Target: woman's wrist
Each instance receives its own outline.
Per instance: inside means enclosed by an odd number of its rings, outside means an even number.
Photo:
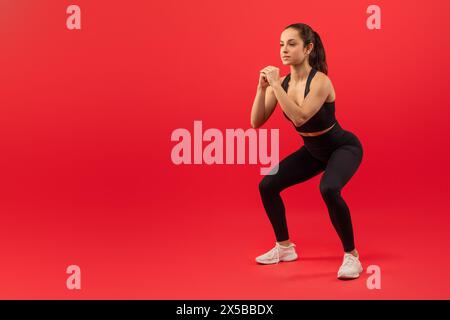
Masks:
[[[264,92],[267,90],[267,87],[263,87],[259,85],[257,87],[257,91]]]

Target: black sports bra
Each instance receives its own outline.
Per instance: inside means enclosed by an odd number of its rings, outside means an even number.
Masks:
[[[335,113],[335,101],[331,102],[325,102],[318,111],[309,120],[299,127],[294,126],[297,131],[302,132],[312,132],[321,131],[326,129],[330,127],[336,122]],[[317,71],[315,68],[312,68],[308,76],[304,96],[305,98],[309,92],[310,86],[311,81]],[[288,85],[290,78],[291,74],[289,73],[285,78],[281,84],[283,88],[287,93],[288,89]],[[283,110],[283,113],[288,120],[292,122],[285,112]]]

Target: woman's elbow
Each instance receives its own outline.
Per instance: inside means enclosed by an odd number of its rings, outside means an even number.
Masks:
[[[293,120],[293,124],[297,127],[298,127],[302,126],[305,122],[305,120],[302,116],[301,118],[298,118]]]
[[[252,128],[256,129],[260,127],[261,125],[258,123],[257,123],[252,119],[251,118],[250,123]]]

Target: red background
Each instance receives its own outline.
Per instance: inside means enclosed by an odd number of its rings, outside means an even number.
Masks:
[[[105,1],[1,0],[0,5],[0,147],[0,213],[0,298],[80,299],[381,299],[450,298],[449,182],[449,98],[449,1],[385,1],[285,1],[277,5],[272,1]],[[336,91],[336,116],[344,128],[355,133],[363,144],[365,155],[359,170],[342,191],[351,211],[357,244],[363,266],[380,265],[382,289],[370,290],[365,286],[369,274],[363,273],[359,280],[342,282],[335,278],[343,253],[319,191],[319,176],[283,191],[291,239],[297,244],[300,260],[273,266],[256,265],[253,258],[271,248],[276,240],[259,197],[260,165],[174,165],[170,159],[172,130],[183,127],[193,132],[193,120],[202,120],[204,129],[250,128],[250,113],[260,70],[267,65],[279,66],[282,76],[290,71],[279,58],[279,37],[284,27],[295,22],[307,23],[320,34],[326,50],[329,74]],[[304,144],[279,108],[262,128],[280,128],[280,160]],[[81,6],[82,30],[66,29],[66,9],[71,3]],[[66,267],[72,264],[80,265],[82,290],[66,289]],[[381,7],[381,30],[368,30],[366,8],[373,3]]]

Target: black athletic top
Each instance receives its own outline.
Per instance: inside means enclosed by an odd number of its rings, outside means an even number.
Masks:
[[[306,122],[302,126],[298,127],[294,126],[297,131],[302,132],[312,132],[321,131],[326,129],[330,127],[336,122],[335,113],[335,101],[331,102],[325,102],[317,112]],[[304,96],[305,98],[308,93],[310,88],[310,84],[312,79],[317,71],[315,68],[312,68],[308,76]],[[287,93],[288,89],[288,85],[290,78],[291,74],[289,73],[285,78],[281,84],[283,88]],[[288,120],[292,122],[292,121],[283,110],[283,113]]]

